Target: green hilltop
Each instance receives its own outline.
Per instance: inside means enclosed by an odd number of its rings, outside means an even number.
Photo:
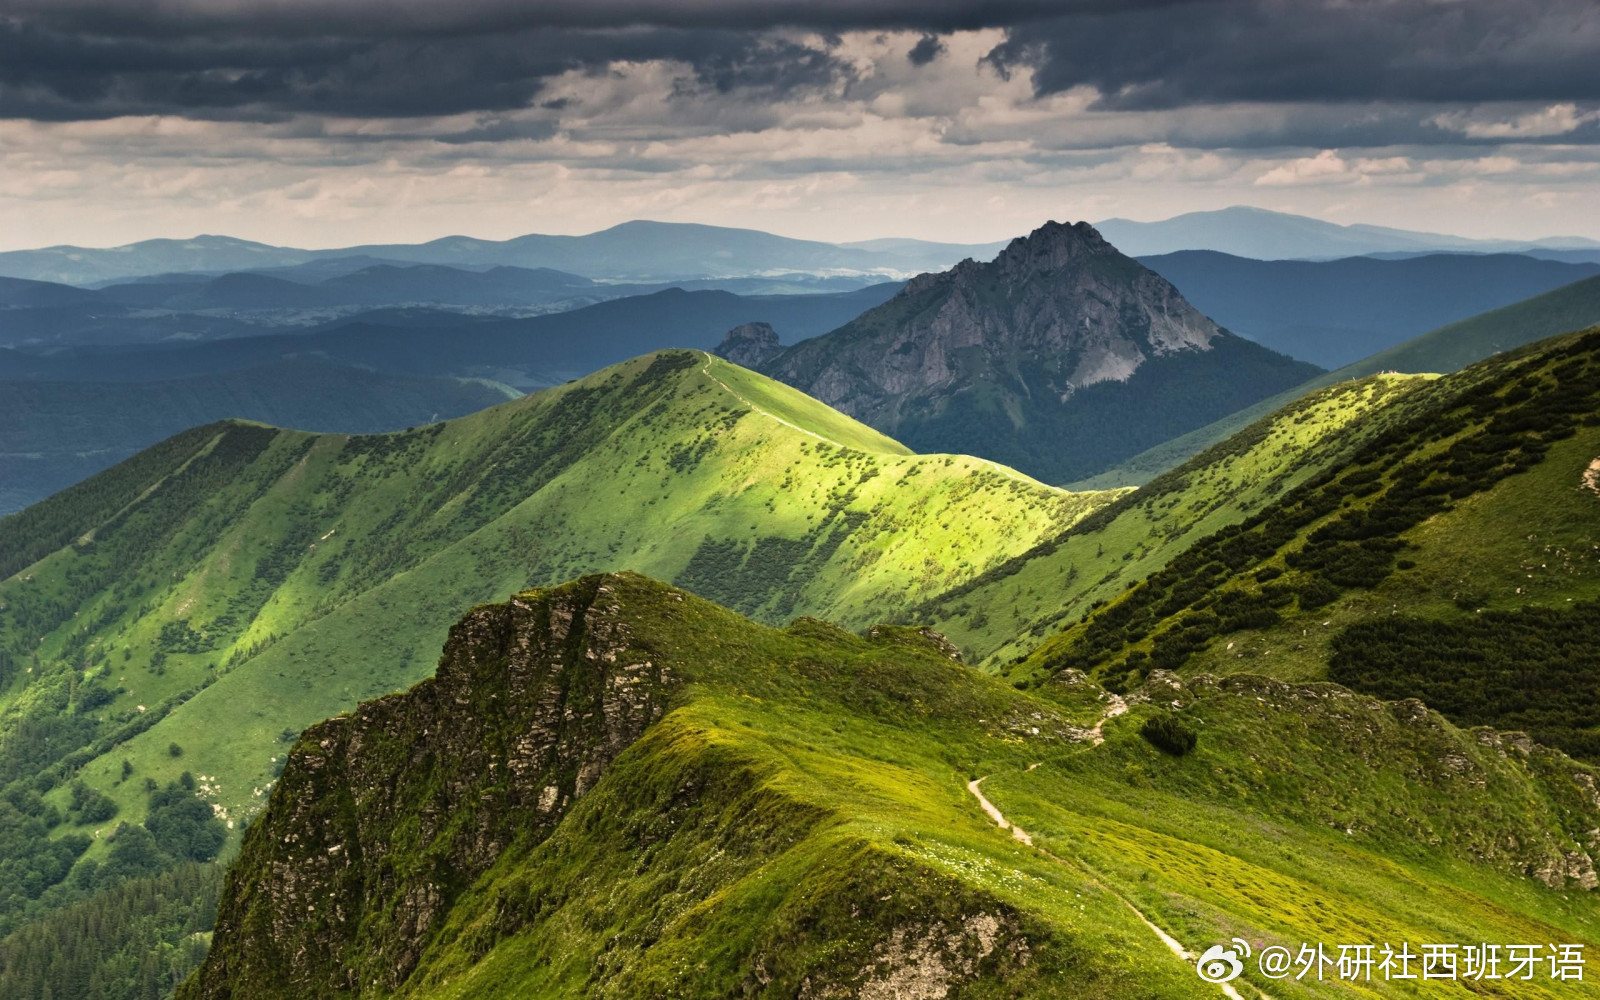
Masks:
[[[632,568],[691,586],[764,621],[823,614],[853,626],[903,614],[911,605],[1013,557],[1114,498],[1062,493],[983,459],[920,455],[788,388],[698,351],[651,354],[579,381],[454,421],[387,436],[314,435],[237,422],[198,427],[0,524],[0,766],[2,779],[38,787],[60,815],[51,837],[86,836],[97,859],[117,821],[140,821],[151,790],[191,773],[205,798],[234,829],[259,810],[295,734],[307,725],[427,676],[448,622],[476,603],[594,571]]]
[[[1541,942],[1537,981],[1433,982],[1441,996],[1555,997],[1596,995],[1594,982],[1548,982],[1542,944],[1600,942],[1600,918],[1580,888],[1593,885],[1590,833],[1600,820],[1592,773],[1555,752],[1453,727],[1416,705],[1391,706],[1326,685],[1296,686],[1255,677],[1183,683],[1159,677],[1120,700],[1079,678],[1025,692],[961,665],[936,633],[882,626],[858,636],[808,618],[774,630],[642,577],[600,576],[473,610],[452,632],[436,678],[308,730],[228,877],[211,954],[179,999],[682,997],[1217,997],[1192,962],[1209,944],[1242,936],[1257,948],[1313,942]],[[1140,732],[1177,706],[1199,741],[1179,756],[1158,749]],[[1335,981],[1271,982],[1251,968],[1238,987],[1278,997],[1349,996]],[[1373,981],[1363,996],[1414,996],[1409,984]]]
[[[235,421],[193,428],[0,524],[0,884],[0,994],[36,997],[52,935],[104,929],[75,967],[119,972],[121,997],[175,983],[201,958],[218,850],[243,845],[219,905],[216,946],[181,998],[750,996],[1211,997],[1192,960],[1211,943],[1491,941],[1600,944],[1593,857],[1600,848],[1600,659],[1600,329],[1506,351],[1446,376],[1375,373],[1331,383],[1263,416],[1136,489],[1068,493],[976,457],[918,454],[794,389],[699,351],[662,351],[462,419],[383,436],[318,435]],[[1588,996],[1586,983],[1439,984],[1441,996]],[[1348,996],[1337,986],[1247,977],[1244,996]],[[158,910],[163,944],[145,953]],[[1370,996],[1413,995],[1375,982]]]

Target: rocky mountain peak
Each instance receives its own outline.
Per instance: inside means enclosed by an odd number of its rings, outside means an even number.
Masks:
[[[993,266],[1005,274],[1026,277],[1063,270],[1094,256],[1120,256],[1119,252],[1101,237],[1098,231],[1086,222],[1067,224],[1050,221],[1026,236],[1014,239],[995,259]]]
[[[759,362],[763,371],[922,451],[970,451],[1058,482],[1101,471],[1107,458],[1118,460],[1304,380],[1317,371],[1230,335],[1191,305],[1171,283],[1110,245],[1090,224],[1051,222],[1012,242],[992,262],[964,261],[946,272],[916,276],[895,298],[831,333],[795,345]],[[1076,410],[1083,389],[1103,385],[1094,402]],[[1140,388],[1120,401],[1109,385],[1130,386],[1138,375]],[[1126,432],[1126,440],[1114,448],[1098,445]]]
[[[1039,278],[1051,278],[1094,257],[1121,257],[1120,253],[1086,222],[1067,224],[1049,221],[1026,236],[1015,238],[990,264],[966,258],[949,271],[920,275],[910,281],[902,291],[902,295],[914,295],[943,284],[958,286],[987,275],[998,275],[1009,285],[1017,285]]]
[[[735,327],[728,331],[714,353],[736,364],[749,368],[755,368],[781,352],[778,334],[767,322],[748,322]]]

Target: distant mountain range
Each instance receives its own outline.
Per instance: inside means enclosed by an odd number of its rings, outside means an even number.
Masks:
[[[275,360],[236,370],[177,379],[103,382],[0,381],[0,517],[39,501],[171,435],[227,416],[313,431],[337,430],[348,433],[393,431],[468,414],[517,396],[513,390],[487,382],[441,377],[391,375],[308,360]]]
[[[1390,260],[1356,257],[1327,261],[1261,261],[1202,249],[1140,258],[1141,262],[1172,282],[1194,306],[1227,329],[1283,353],[1328,368],[1338,368],[1387,349],[1434,328],[1493,310],[1600,273],[1600,263],[1572,264],[1515,254],[1438,254]]]
[[[729,327],[754,320],[768,322],[789,339],[801,339],[831,330],[895,295],[899,283],[886,283],[846,293],[749,297],[718,291],[685,291],[678,289],[602,302],[582,309],[519,319],[481,317],[428,309],[378,309],[306,330],[192,343],[83,347],[44,353],[0,351],[0,379],[71,381],[157,380],[224,372],[285,358],[309,358],[397,375],[490,378],[526,390],[556,385],[633,356],[666,347],[713,348]]]
[[[964,262],[948,272],[915,278],[890,301],[828,334],[772,354],[771,337],[745,327],[718,349],[728,356],[756,362],[758,369],[922,451],[978,454],[1057,484],[1094,473],[1143,450],[1310,378],[1318,369],[1226,332],[1190,304],[1170,282],[1112,247],[1086,222],[1071,226],[1051,222],[1011,244],[991,263]]]
[[[947,269],[963,259],[990,261],[1006,242],[960,243],[893,238],[837,243],[795,239],[749,229],[638,220],[579,236],[532,234],[499,241],[456,235],[416,244],[375,244],[316,250],[276,246],[221,235],[204,235],[185,240],[156,239],[110,248],[67,246],[0,252],[0,276],[88,286],[186,274],[218,275],[246,270],[309,284],[373,267],[427,264],[478,272],[503,267],[556,270],[598,281],[658,283],[757,277],[888,279]],[[1600,241],[1578,237],[1513,240],[1476,239],[1367,225],[1341,225],[1308,217],[1240,206],[1215,211],[1190,213],[1152,223],[1112,217],[1095,225],[1105,238],[1128,255],[1143,256],[1202,249],[1259,259],[1326,259],[1370,255],[1403,256],[1441,252],[1523,253],[1571,262],[1600,262]]]
[[[188,240],[152,240],[106,249],[63,246],[0,253],[0,275],[78,285],[86,285],[167,273],[243,271],[298,267],[352,256],[385,263],[419,263],[485,270],[496,267],[551,268],[597,279],[653,281],[759,276],[796,272],[819,275],[869,275],[890,278],[945,268],[968,256],[988,258],[1004,244],[957,245],[911,240],[872,241],[848,246],[788,238],[754,230],[634,220],[590,235],[574,236],[533,234],[501,241],[451,236],[419,244],[372,245],[320,250],[279,247],[223,236],[201,236]]]
[[[1236,206],[1214,211],[1187,213],[1163,221],[1141,222],[1116,217],[1095,224],[1098,230],[1124,253],[1140,257],[1184,250],[1209,250],[1258,259],[1327,259],[1374,254],[1407,254],[1447,252],[1493,253],[1550,252],[1600,261],[1600,241],[1578,237],[1557,237],[1529,240],[1476,239],[1362,224],[1342,225],[1308,217],[1243,206]]]

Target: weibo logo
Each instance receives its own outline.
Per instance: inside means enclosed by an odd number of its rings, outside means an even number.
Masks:
[[[1233,938],[1232,942],[1239,947],[1225,949],[1222,944],[1213,945],[1200,956],[1196,966],[1198,974],[1203,980],[1213,983],[1226,983],[1238,977],[1243,971],[1243,965],[1238,953],[1241,949],[1245,958],[1250,958],[1251,952],[1249,944],[1241,938]]]

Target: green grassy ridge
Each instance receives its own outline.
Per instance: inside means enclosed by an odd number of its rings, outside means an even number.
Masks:
[[[1581,280],[1514,304],[1447,325],[1244,408],[1220,420],[1154,447],[1099,475],[1065,485],[1070,490],[1102,490],[1142,484],[1308,392],[1343,381],[1388,371],[1407,373],[1452,373],[1498,353],[1512,350],[1600,322],[1600,276]]]
[[[1360,441],[1381,432],[1398,404],[1429,384],[1427,377],[1380,375],[1332,386],[1294,401],[1132,492],[1128,492],[1053,538],[917,608],[914,616],[932,623],[992,669],[1027,653],[1067,620],[1157,570],[1199,538],[1246,517],[1321,470],[1335,464]]]
[[[195,433],[23,515],[75,539],[0,582],[0,761],[9,782],[49,772],[59,805],[72,772],[118,802],[118,820],[139,821],[146,778],[165,784],[189,770],[234,827],[259,809],[292,735],[310,723],[425,676],[433,666],[425,653],[462,609],[522,588],[594,570],[634,567],[671,579],[689,578],[768,621],[819,613],[857,624],[888,617],[1065,527],[1110,498],[1066,494],[979,459],[918,455],[788,388],[699,352],[663,352],[467,418],[391,435],[348,438],[228,423]],[[109,827],[83,827],[100,854]],[[23,559],[37,555],[7,531],[0,533]]]
[[[1221,673],[1244,670],[1305,679],[1328,676],[1330,661],[1342,657],[1337,677],[1385,695],[1439,693],[1461,720],[1538,728],[1542,739],[1591,755],[1600,718],[1578,692],[1569,703],[1560,647],[1592,637],[1581,603],[1600,597],[1600,565],[1594,547],[1600,527],[1600,499],[1580,484],[1600,445],[1600,330],[1590,330],[1501,355],[1439,380],[1404,404],[1404,421],[1245,522],[1209,537],[1083,622],[1037,650],[1014,676],[1029,680],[1072,666],[1127,685],[1154,668]],[[1480,632],[1483,640],[1445,663],[1400,654],[1407,644],[1441,651]],[[1491,642],[1485,611],[1510,628],[1526,625],[1519,650]],[[1496,672],[1517,670],[1511,693]],[[1529,705],[1543,702],[1547,712],[1528,714]],[[1455,688],[1437,686],[1451,675]],[[1557,643],[1547,657],[1542,643]]]
[[[438,679],[307,732],[229,879],[213,951],[180,1000],[351,995],[419,998],[890,995],[914,982],[961,997],[1208,997],[1216,994],[1142,926],[1126,899],[1195,952],[1238,933],[1258,946],[1304,940],[1600,942],[1600,913],[1561,876],[1549,887],[1526,872],[1588,850],[1600,803],[1577,779],[1591,772],[1548,749],[1502,752],[1487,731],[1460,732],[1433,714],[1320,687],[1241,677],[1183,686],[1158,677],[1095,746],[1083,740],[1083,710],[1107,697],[1087,683],[1025,692],[961,666],[914,630],[888,629],[866,638],[808,619],[782,630],[755,625],[709,603],[626,573],[520,595],[508,609],[480,609],[453,634]],[[546,662],[570,689],[644,676],[661,715],[552,821],[532,800],[548,780],[561,800],[588,758],[560,759],[526,778],[514,763],[529,661]],[[1138,737],[1139,722],[1173,702],[1202,736],[1194,754],[1173,759]],[[1050,854],[1026,847],[991,825],[964,785],[986,774],[986,792]],[[429,919],[409,937],[392,937],[387,898],[430,900]],[[1478,996],[1589,996],[1594,984],[1526,985],[1484,982]],[[1340,986],[1261,983],[1275,996],[1343,996]],[[480,744],[494,749],[468,773],[451,768],[453,758]],[[464,859],[498,830],[515,830],[495,856]],[[358,804],[375,795],[400,805],[376,815]],[[374,864],[393,875],[382,887],[360,873]],[[1376,982],[1371,996],[1412,995]],[[594,731],[617,731],[612,707]]]

